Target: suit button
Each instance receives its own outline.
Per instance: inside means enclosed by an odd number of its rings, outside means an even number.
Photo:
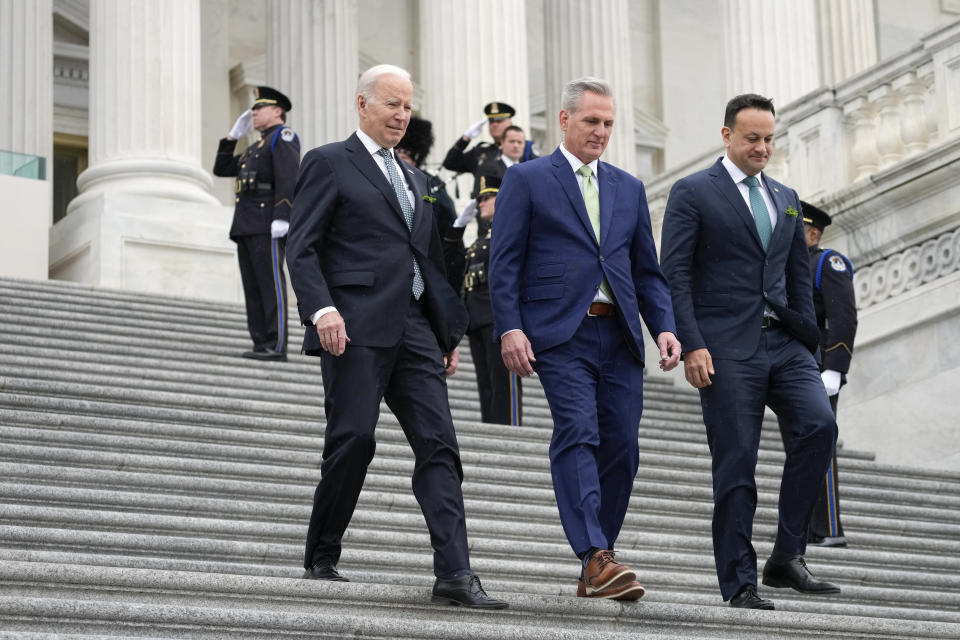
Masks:
[[[265,205],[264,203],[260,203],[259,207],[260,206],[262,209]]]
[[[762,293],[764,297],[767,297],[767,293],[768,292],[764,291]]]
[[[602,256],[600,256],[599,259],[602,263],[603,262],[605,261],[605,258]]]

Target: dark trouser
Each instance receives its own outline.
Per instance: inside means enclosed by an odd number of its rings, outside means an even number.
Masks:
[[[482,422],[520,426],[522,417],[522,391],[520,378],[508,370],[503,363],[500,350],[500,343],[493,340],[493,325],[488,325],[468,333],[471,355],[476,370]]]
[[[840,513],[838,483],[838,470],[836,452],[836,446],[834,448],[829,466],[825,475],[819,483],[819,488],[809,527],[809,538],[815,538],[840,537],[844,536],[843,529],[840,519]],[[836,418],[838,394],[829,397],[830,404]]]
[[[550,407],[554,428],[550,449],[551,471],[561,522],[572,549],[579,556],[592,548],[612,549],[623,524],[639,462],[638,431],[642,410],[643,368],[625,344],[621,327],[616,317],[586,317],[568,342],[536,353],[535,369],[541,381]]]
[[[758,495],[754,476],[765,403],[779,416],[782,429],[788,429],[786,453],[780,491],[778,530],[773,552],[779,556],[796,556],[805,553],[808,525],[819,485],[836,442],[837,428],[814,358],[805,347],[782,329],[763,330],[757,351],[746,360],[736,361],[715,358],[712,384],[700,390],[702,408],[712,460],[714,504],[713,537],[717,575],[723,599],[728,600],[745,586],[757,584],[756,553],[752,544],[752,530]]]
[[[320,481],[314,494],[314,504],[307,535],[304,563],[305,569],[318,561],[338,562],[341,551],[341,540],[353,514],[375,447],[374,431],[379,417],[380,400],[384,399],[397,418],[414,453],[413,490],[425,518],[434,551],[434,568],[437,576],[442,577],[470,568],[461,485],[462,471],[457,441],[450,413],[442,356],[436,339],[419,303],[411,303],[399,345],[387,348],[348,346],[341,356],[335,357],[324,351],[322,357],[322,373],[325,392],[326,430]]]
[[[274,351],[285,353],[287,348],[287,291],[284,270],[283,271],[285,239],[273,239],[268,234],[236,237],[237,252],[246,305],[248,329],[256,351]]]

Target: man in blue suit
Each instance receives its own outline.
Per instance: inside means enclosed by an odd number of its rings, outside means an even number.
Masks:
[[[466,312],[445,276],[442,250],[426,175],[396,157],[394,147],[402,138],[411,117],[413,90],[408,71],[389,65],[378,65],[361,74],[356,97],[359,129],[345,141],[314,148],[304,158],[296,187],[290,226],[287,259],[302,321],[307,326],[303,351],[321,358],[327,420],[320,482],[316,488],[305,548],[305,579],[344,581],[337,569],[342,538],[351,518],[376,447],[374,434],[383,398],[396,416],[414,452],[413,491],[424,514],[434,552],[433,602],[492,609],[506,608],[507,603],[488,597],[470,566],[461,486],[462,466],[447,397],[445,376],[454,373],[458,357],[455,349],[467,326]]]
[[[689,383],[700,390],[703,417],[712,458],[714,504],[713,535],[716,566],[721,594],[733,607],[774,609],[773,603],[758,596],[756,556],[751,539],[757,496],[754,474],[765,405],[771,408],[791,430],[781,484],[778,529],[774,549],[763,570],[763,584],[773,587],[789,587],[804,593],[839,593],[839,587],[814,578],[804,561],[808,521],[836,439],[837,428],[815,359],[820,337],[814,312],[801,204],[796,192],[762,173],[772,152],[776,112],[771,101],[753,93],[735,97],[727,105],[722,135],[727,154],[710,168],[679,180],[669,194],[662,231],[662,265],[671,289],[679,334],[684,346],[684,371]]]
[[[550,454],[553,482],[563,530],[583,566],[577,594],[582,597],[635,600],[645,593],[632,569],[615,561],[613,548],[625,516],[638,466],[638,430],[642,409],[643,355],[641,316],[659,346],[660,366],[667,371],[678,365],[680,352],[667,285],[658,264],[643,184],[633,176],[599,160],[609,140],[615,113],[610,85],[594,77],[572,81],[564,90],[559,120],[565,138],[554,154],[508,168],[498,195],[498,210],[491,238],[490,286],[495,325],[507,369],[523,377],[538,372],[555,422]]]

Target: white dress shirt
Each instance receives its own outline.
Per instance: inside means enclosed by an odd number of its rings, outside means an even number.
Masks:
[[[362,130],[357,129],[356,134],[383,174],[388,184],[392,187],[385,163],[385,159],[379,153],[381,146]],[[403,177],[404,181],[407,186],[406,193],[411,206],[415,208],[415,204],[414,195],[410,185],[406,178],[404,169],[399,165],[391,148],[391,159],[399,176]],[[311,321],[314,325],[320,317],[336,310],[336,306],[329,306],[320,309],[311,315]]]

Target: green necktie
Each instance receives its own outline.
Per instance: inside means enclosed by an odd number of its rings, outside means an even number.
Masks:
[[[749,187],[749,198],[750,204],[763,249],[766,251],[772,232],[772,228],[768,210],[764,201],[759,184],[759,179],[755,176],[748,176],[741,181]]]
[[[592,177],[593,173],[590,165],[582,165],[577,172],[583,177],[583,195],[586,209],[599,246],[600,240],[600,218],[599,195],[595,184]],[[613,294],[605,277],[603,277],[601,282],[600,289],[607,298],[612,301],[614,300]]]

